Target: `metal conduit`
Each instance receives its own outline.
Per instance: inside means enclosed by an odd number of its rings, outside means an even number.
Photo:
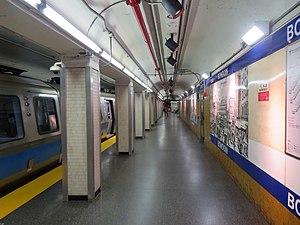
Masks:
[[[140,0],[126,0],[126,4],[132,6],[132,8],[133,10],[139,25],[149,49],[157,71],[161,82],[164,87],[164,84],[160,71],[153,49],[150,39],[145,23],[139,6]]]
[[[105,29],[110,33],[112,33],[114,38],[117,42],[122,48],[126,53],[134,62],[146,77],[150,82],[152,84],[153,88],[155,88],[158,93],[159,91],[159,90],[149,77],[137,60],[129,50],[124,47],[122,43],[119,39],[120,38],[116,38],[114,33],[107,27],[107,24],[105,18],[91,7],[85,0],[81,0],[89,10],[102,20],[104,23]],[[92,23],[91,26],[93,25]]]

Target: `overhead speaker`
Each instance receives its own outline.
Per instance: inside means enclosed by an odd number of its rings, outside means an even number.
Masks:
[[[173,19],[175,19],[181,15],[183,13],[184,9],[183,7],[178,0],[162,0],[162,4],[166,11],[170,14]]]
[[[179,46],[173,39],[171,35],[171,38],[168,39],[165,44],[172,52],[176,51]]]
[[[173,58],[172,54],[171,56],[168,57],[167,62],[171,64],[173,66],[176,64],[177,60]]]

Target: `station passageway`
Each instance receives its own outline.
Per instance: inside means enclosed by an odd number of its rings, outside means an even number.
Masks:
[[[102,190],[97,199],[92,202],[78,201],[63,203],[62,198],[62,184],[59,182],[43,193],[2,220],[2,224],[28,224],[32,225],[39,224],[78,224],[82,225],[86,224],[93,225],[99,224],[110,225],[198,225],[253,225],[257,224],[262,225],[267,224],[262,216],[213,156],[199,141],[176,114],[172,114],[167,118],[160,119],[150,132],[146,132],[146,139],[135,139],[135,151],[131,156],[117,155],[114,149],[102,156]]]

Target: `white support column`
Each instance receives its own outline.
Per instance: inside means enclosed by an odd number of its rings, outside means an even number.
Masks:
[[[146,93],[145,96],[145,130],[148,131],[151,129],[151,115],[150,117],[151,113],[151,95],[148,93]]]
[[[151,125],[152,126],[156,125],[155,124],[155,114],[154,116],[155,112],[154,114],[155,110],[155,96],[153,95],[151,95],[150,110]]]
[[[159,120],[161,118],[162,114],[162,103],[160,99],[157,99],[157,120]]]
[[[62,81],[61,88],[62,124],[62,141],[63,163],[63,197],[64,201],[75,200],[90,200],[95,198],[100,191],[100,167],[100,150],[101,145],[100,134],[100,83],[99,60],[96,56],[80,57],[66,57],[63,57],[63,68],[61,74]]]
[[[157,113],[157,98],[155,95],[154,100],[154,120],[156,124],[158,120]]]
[[[133,85],[132,81],[126,80],[116,80],[115,86],[116,92],[116,108],[117,130],[117,149],[119,153],[123,153],[131,155],[133,151],[134,126],[134,94]]]
[[[145,93],[143,92],[136,92],[135,95],[135,137],[145,138]]]

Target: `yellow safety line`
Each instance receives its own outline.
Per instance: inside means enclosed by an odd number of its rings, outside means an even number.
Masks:
[[[102,143],[101,144],[101,152],[103,152],[114,144],[116,143],[116,135],[107,140]]]
[[[57,182],[62,179],[62,166],[60,166],[43,175],[21,187],[10,193],[1,198],[0,199],[0,219],[4,218],[6,216],[35,197],[44,191]]]
[[[53,185],[62,179],[62,166],[60,166],[43,175],[30,182],[10,193],[1,198],[0,199],[0,220],[6,216],[32,199]],[[116,143],[116,136],[115,136],[101,143],[101,152],[105,151],[111,146]]]

